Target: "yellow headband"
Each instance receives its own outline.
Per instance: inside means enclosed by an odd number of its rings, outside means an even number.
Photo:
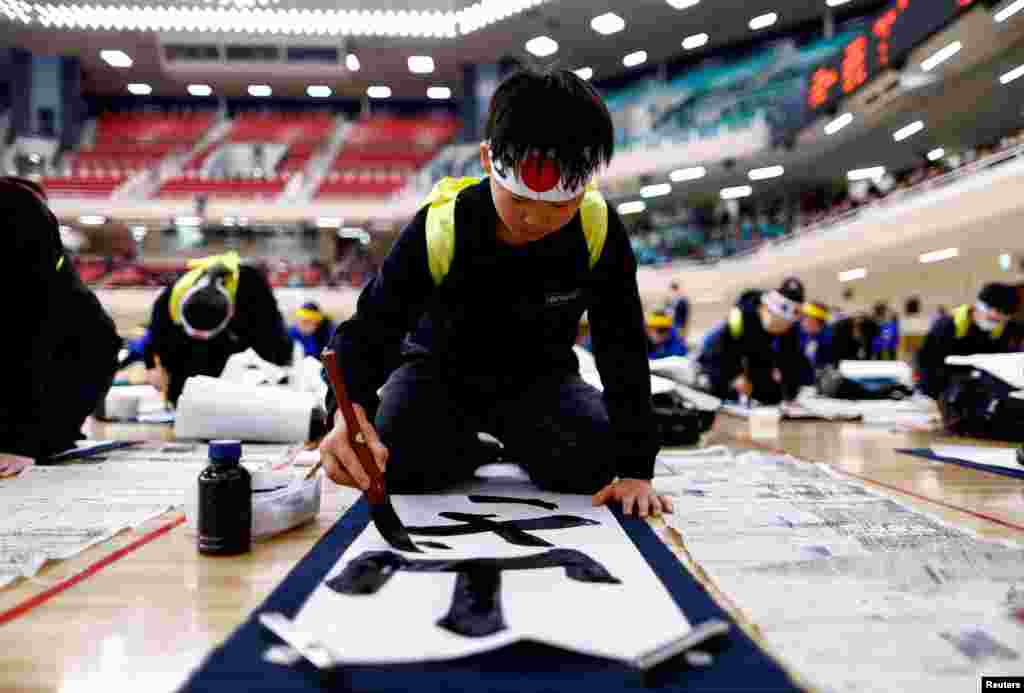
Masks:
[[[324,318],[323,314],[318,311],[304,308],[301,308],[295,311],[296,318],[301,319],[319,322],[323,320]]]
[[[173,322],[181,325],[181,303],[188,291],[210,267],[219,264],[225,265],[231,274],[225,282],[224,287],[233,302],[236,295],[239,281],[241,260],[236,251],[229,251],[228,253],[188,261],[189,271],[174,284],[169,303],[169,311]]]
[[[672,327],[672,320],[669,316],[656,314],[647,315],[647,326],[656,329],[667,329]]]
[[[804,315],[827,322],[830,318],[830,313],[822,307],[812,303],[805,303],[803,306],[803,311]]]

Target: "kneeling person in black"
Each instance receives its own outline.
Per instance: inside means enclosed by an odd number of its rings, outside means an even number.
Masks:
[[[333,340],[357,412],[389,489],[397,493],[435,492],[471,477],[482,462],[476,432],[485,430],[503,441],[508,458],[520,462],[539,487],[556,492],[593,493],[595,505],[618,499],[629,514],[635,504],[641,515],[670,509],[669,501],[655,494],[650,484],[658,443],[653,419],[644,320],[637,287],[635,261],[622,223],[589,182],[598,168],[608,163],[613,153],[613,129],[608,111],[593,88],[567,70],[546,73],[520,72],[504,81],[491,101],[486,140],[479,150],[488,178],[440,181],[359,298],[356,316],[339,327]],[[335,428],[320,447],[329,476],[339,483],[365,488],[368,481],[347,441],[344,421],[335,415]],[[581,381],[573,348],[582,312],[588,311],[596,360],[605,386],[604,394]],[[503,327],[496,339],[481,341],[496,324]]]

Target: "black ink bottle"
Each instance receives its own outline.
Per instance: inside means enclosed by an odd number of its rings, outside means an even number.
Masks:
[[[242,448],[239,440],[216,440],[209,443],[209,465],[200,474],[198,480],[198,552],[207,555],[235,555],[249,552],[251,545],[252,505],[252,492],[251,475],[240,463]]]

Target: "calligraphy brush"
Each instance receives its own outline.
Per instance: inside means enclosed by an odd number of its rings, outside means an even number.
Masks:
[[[321,357],[337,401],[337,405],[345,420],[350,444],[357,456],[362,467],[370,479],[370,484],[365,492],[370,506],[370,514],[378,530],[388,543],[397,549],[409,552],[422,552],[413,542],[397,514],[386,492],[383,475],[379,469],[366,442],[366,438],[357,419],[333,350],[325,349]]]

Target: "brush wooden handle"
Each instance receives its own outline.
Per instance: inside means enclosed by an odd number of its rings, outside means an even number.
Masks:
[[[337,402],[337,406],[345,421],[348,435],[348,440],[364,470],[370,479],[370,485],[366,492],[369,501],[374,504],[384,502],[386,494],[383,475],[379,469],[368,446],[365,435],[358,421],[347,391],[337,360],[336,352],[326,348],[322,353],[321,360],[326,369]]]

